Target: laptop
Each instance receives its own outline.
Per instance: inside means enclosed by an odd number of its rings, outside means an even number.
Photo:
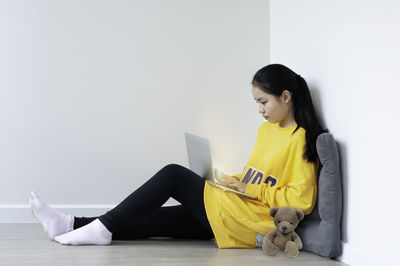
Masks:
[[[188,158],[189,168],[191,170],[205,179],[209,184],[220,188],[226,191],[230,191],[240,195],[252,198],[256,198],[255,197],[228,187],[223,186],[217,183],[215,176],[214,170],[212,165],[210,144],[208,140],[204,138],[185,132],[185,138]]]

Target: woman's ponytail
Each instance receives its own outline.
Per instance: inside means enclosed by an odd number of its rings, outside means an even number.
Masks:
[[[305,152],[303,158],[308,160],[310,162],[315,162],[318,157],[316,146],[316,140],[318,136],[322,133],[330,131],[322,129],[316,115],[312,101],[310,91],[306,82],[302,76],[296,74],[296,77],[298,85],[297,90],[295,88],[294,93],[298,95],[293,97],[295,99],[294,104],[294,117],[296,122],[298,126],[294,132],[298,129],[299,126],[303,127],[306,132],[306,143]]]

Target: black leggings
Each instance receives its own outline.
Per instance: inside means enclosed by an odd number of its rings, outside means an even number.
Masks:
[[[189,169],[180,165],[174,164],[169,164],[161,169],[150,179],[115,207],[106,213],[98,217],[75,217],[74,230],[91,222],[97,218],[102,222],[109,231],[113,233],[112,240],[128,240],[153,237],[189,238],[196,239],[210,239],[215,238],[206,215],[203,198],[204,188],[205,183],[204,179]],[[171,197],[181,203],[181,205],[173,206],[161,206]]]

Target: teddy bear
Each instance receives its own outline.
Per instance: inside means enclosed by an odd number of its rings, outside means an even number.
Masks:
[[[269,255],[276,255],[279,251],[284,250],[285,254],[288,258],[295,258],[299,255],[299,250],[303,247],[302,242],[300,238],[294,230],[297,226],[300,221],[304,219],[304,212],[300,209],[295,209],[291,207],[283,207],[279,208],[275,207],[271,207],[269,213],[273,218],[276,229],[270,232],[264,236],[262,243],[262,248],[265,253]]]

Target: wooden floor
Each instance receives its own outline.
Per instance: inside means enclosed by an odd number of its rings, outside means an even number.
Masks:
[[[311,266],[342,265],[346,264],[320,257],[313,254],[301,251],[299,257],[295,259],[288,259],[281,253],[273,257],[265,255],[260,248],[248,249],[219,249],[213,241],[197,240],[182,240],[157,238],[143,240],[125,241],[113,241],[111,245],[105,246],[95,246],[91,245],[79,246],[70,246],[62,245],[48,239],[40,224],[0,224],[0,265],[14,266],[31,265],[49,266],[94,265],[181,265],[189,266],[200,265],[244,265],[248,266],[259,265],[304,265]]]

